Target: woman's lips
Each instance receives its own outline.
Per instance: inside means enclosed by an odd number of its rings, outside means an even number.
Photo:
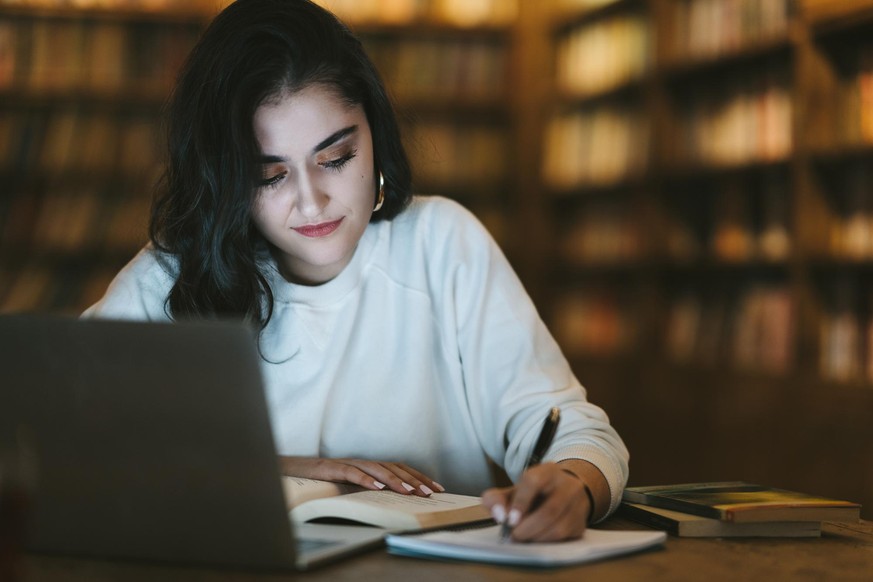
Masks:
[[[341,218],[337,220],[317,224],[305,225],[293,228],[293,230],[306,237],[315,238],[325,237],[335,231],[340,225],[343,219]]]

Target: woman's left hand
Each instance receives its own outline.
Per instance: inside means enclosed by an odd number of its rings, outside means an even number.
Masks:
[[[483,504],[488,508],[498,523],[508,522],[512,528],[512,539],[516,541],[533,542],[552,542],[581,537],[590,521],[596,518],[590,499],[603,498],[602,491],[606,489],[607,495],[601,504],[608,503],[608,486],[600,471],[588,462],[572,460],[559,463],[544,463],[526,470],[517,484],[513,487],[489,489],[482,494]],[[586,485],[592,493],[591,498],[586,491]]]

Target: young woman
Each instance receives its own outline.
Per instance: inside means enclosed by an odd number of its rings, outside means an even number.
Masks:
[[[425,496],[442,490],[481,495],[497,520],[511,523],[516,540],[539,541],[576,537],[616,507],[627,478],[627,451],[602,410],[591,404],[506,260],[476,218],[448,199],[411,196],[409,170],[392,108],[377,73],[358,41],[333,15],[307,0],[237,0],[213,21],[188,59],[172,99],[169,121],[169,160],[151,222],[150,243],[116,278],[103,298],[86,316],[156,320],[241,317],[257,325],[273,431],[285,473]],[[550,407],[560,406],[563,420],[542,464],[525,471],[525,462]],[[504,469],[515,486],[495,489],[494,466]]]

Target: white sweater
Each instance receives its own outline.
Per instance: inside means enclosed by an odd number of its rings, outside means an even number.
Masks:
[[[504,256],[479,222],[460,205],[439,197],[417,197],[398,218],[369,225],[349,265],[335,279],[316,287],[287,283],[271,263],[266,270],[276,300],[273,316],[261,337],[262,365],[274,436],[279,454],[330,457],[352,457],[405,462],[435,479],[452,491],[476,495],[494,484],[489,459],[502,466],[514,481],[519,477],[549,408],[558,404],[563,412],[559,429],[545,460],[586,459],[600,469],[610,485],[612,511],[617,506],[628,475],[628,452],[601,409],[587,402],[585,393]],[[105,296],[84,315],[109,318],[167,320],[165,302],[174,278],[174,261],[147,247],[118,274]]]

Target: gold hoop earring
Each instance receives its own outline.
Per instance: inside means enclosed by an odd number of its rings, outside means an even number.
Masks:
[[[384,189],[384,178],[382,173],[380,171],[379,176],[379,187],[377,201],[375,206],[373,212],[377,212],[382,208],[384,201],[385,196]]]

